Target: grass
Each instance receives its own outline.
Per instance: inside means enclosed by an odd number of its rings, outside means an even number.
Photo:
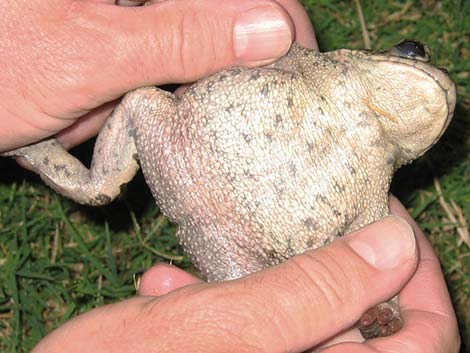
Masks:
[[[108,207],[90,208],[77,205],[53,193],[36,177],[18,167],[11,160],[1,159],[0,164],[0,352],[28,352],[42,336],[70,318],[91,308],[134,295],[134,276],[158,261],[170,261],[186,269],[192,270],[191,263],[181,250],[174,236],[175,227],[160,215],[141,176],[129,186],[127,194]],[[443,207],[447,205],[456,217],[460,208],[463,219],[470,220],[470,72],[470,21],[464,16],[470,14],[470,1],[385,1],[363,2],[362,9],[373,48],[386,48],[404,38],[413,38],[426,42],[432,53],[433,61],[447,68],[458,85],[459,102],[455,118],[444,138],[426,157],[400,171],[395,179],[393,190],[404,202],[426,232],[438,252],[459,319],[462,336],[470,352],[470,248],[461,242],[457,227]],[[318,0],[303,2],[314,22],[322,51],[344,47],[353,48],[364,46],[358,14],[353,2]],[[435,184],[436,179],[443,191],[440,199]],[[83,148],[85,155],[90,153],[90,145]]]

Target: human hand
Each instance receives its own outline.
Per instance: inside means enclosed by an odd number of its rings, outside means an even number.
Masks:
[[[34,142],[62,131],[58,137],[65,147],[76,145],[97,132],[120,96],[133,89],[143,86],[190,82],[227,66],[239,65],[252,66],[269,63],[287,52],[296,32],[298,41],[306,46],[315,47],[314,33],[306,14],[297,0],[261,0],[243,1],[235,0],[167,1],[155,0],[142,7],[116,6],[114,0],[56,0],[52,1],[34,0],[0,1],[0,40],[3,44],[0,56],[2,89],[0,93],[0,152],[10,150]],[[122,5],[139,4],[145,1],[119,1]]]
[[[459,352],[460,339],[455,315],[440,267],[439,262],[432,248],[421,230],[398,200],[392,196],[390,202],[392,213],[401,217],[411,224],[418,241],[420,256],[420,260],[416,272],[400,293],[400,299],[401,313],[404,320],[404,327],[397,333],[389,337],[372,340],[364,342],[356,330],[349,330],[338,335],[328,341],[323,347],[330,346],[320,352],[325,353],[340,353],[344,352],[357,353],[387,352],[440,353]],[[142,280],[139,291],[140,295],[162,295],[178,288],[194,283],[198,280],[185,272],[173,267],[158,265],[147,271]],[[342,307],[336,310],[342,311]]]
[[[299,352],[321,343],[340,332],[352,326],[366,309],[388,299],[400,290],[416,269],[417,259],[416,243],[410,226],[404,221],[395,217],[389,217],[342,238],[323,248],[297,256],[280,265],[237,280],[220,283],[205,284],[186,274],[178,276],[180,281],[193,284],[158,297],[142,296],[93,310],[72,320],[49,335],[35,348],[34,353],[71,351],[76,352],[138,352],[152,350],[160,352],[172,351],[217,352],[225,351],[248,352],[260,351],[273,352]],[[156,288],[152,282],[157,276],[154,270],[144,275],[140,293],[144,295],[155,294]],[[159,293],[174,289],[176,282],[168,285],[168,282]]]
[[[437,256],[422,231],[403,206],[395,197],[391,195],[390,202],[390,208],[392,213],[405,219],[412,227],[418,242],[420,258],[417,270],[411,279],[400,292],[400,305],[401,315],[404,321],[404,325],[400,331],[388,337],[371,340],[361,343],[339,343],[321,351],[323,353],[341,353],[346,351],[352,353],[402,352],[425,353],[444,353],[459,352],[460,338],[455,314],[443,276]],[[351,342],[350,332],[334,338],[328,345],[344,341]]]

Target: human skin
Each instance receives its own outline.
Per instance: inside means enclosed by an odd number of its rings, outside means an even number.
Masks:
[[[127,92],[141,86],[191,82],[225,67],[235,65],[254,66],[271,62],[287,52],[294,38],[306,47],[316,48],[313,30],[303,9],[297,1],[289,0],[272,1],[264,0],[241,1],[237,0],[155,1],[148,7],[115,6],[112,0],[56,0],[52,1],[32,0],[19,0],[12,2],[0,2],[0,39],[3,44],[0,55],[2,89],[0,93],[0,152],[23,146],[60,132],[59,139],[68,148],[96,134],[118,99]]]
[[[405,328],[397,335],[353,347],[362,353],[378,344],[413,345],[413,352],[456,352],[459,342],[454,315],[437,262],[428,245],[422,246],[422,237],[417,232],[421,248],[427,249],[415,275],[417,255],[409,228],[398,219],[387,219],[317,251],[298,256],[284,264],[239,280],[220,284],[206,284],[171,267],[162,266],[151,269],[143,278],[141,294],[170,294],[158,297],[141,296],[94,310],[71,321],[51,334],[36,348],[35,352],[90,351],[148,351],[150,347],[162,351],[189,350],[218,351],[234,349],[238,351],[300,351],[335,336],[338,341],[357,337],[354,332],[338,337],[339,332],[352,325],[366,309],[391,297],[413,276],[400,295],[404,306]],[[0,151],[10,150],[56,134],[64,145],[70,147],[94,135],[121,95],[137,87],[175,82],[190,82],[226,66],[239,65],[253,66],[270,62],[285,52],[293,39],[307,47],[316,46],[308,18],[297,1],[238,0],[168,1],[158,1],[144,8],[116,7],[113,1],[99,0],[78,1],[66,0],[0,2],[0,38],[5,44],[0,51],[2,89],[0,93]],[[275,25],[271,36],[267,26],[249,46],[244,37],[240,48],[233,37],[235,20],[251,8],[261,8],[266,17],[250,15],[247,20],[258,22],[264,19]],[[357,254],[371,255],[370,245],[376,245],[376,256],[371,258],[373,266]],[[385,258],[394,264],[393,269],[380,267]],[[352,238],[362,238],[354,249]],[[425,295],[418,296],[420,288],[427,288]],[[214,8],[218,9],[217,16],[209,15]],[[398,252],[392,257],[394,245]],[[430,325],[429,317],[437,320]],[[383,349],[389,352],[405,350]]]
[[[157,352],[190,351],[201,352],[301,352],[311,347],[324,348],[325,353],[347,352],[368,353],[379,352],[458,353],[460,342],[455,316],[437,258],[422,232],[398,201],[392,197],[391,212],[404,218],[392,216],[344,237],[322,248],[297,256],[278,266],[237,280],[214,284],[207,284],[182,271],[170,266],[155,266],[143,276],[138,297],[93,310],[70,321],[49,335],[35,348],[34,353],[71,351],[76,352],[135,352],[148,351],[150,347]],[[356,330],[348,330],[366,309],[386,300],[400,289],[401,310],[405,321],[403,329],[391,336],[363,342]],[[418,263],[418,246],[420,258]]]
[[[400,332],[390,337],[369,341],[362,343],[362,338],[353,330],[341,333],[329,341],[326,345],[332,345],[341,341],[357,342],[361,343],[343,343],[321,351],[326,353],[347,352],[355,353],[390,352],[459,352],[460,340],[455,315],[441,270],[439,262],[431,246],[422,231],[403,206],[395,197],[391,195],[390,206],[392,213],[405,219],[412,227],[418,242],[419,252],[419,261],[416,272],[400,293],[401,312],[405,321],[405,326]],[[147,271],[142,278],[139,288],[139,295],[146,296],[159,296],[167,294],[179,288],[201,282],[201,280],[173,266],[157,265]],[[329,313],[325,311],[325,316]]]
[[[356,342],[338,344],[321,352],[328,353],[344,352],[359,353],[394,352],[443,352],[459,352],[460,342],[456,318],[440,267],[439,262],[425,235],[400,202],[392,195],[389,202],[392,213],[405,219],[412,227],[418,242],[419,252],[419,261],[416,272],[407,283],[400,293],[401,312],[405,321],[405,326],[400,332],[390,337],[369,341],[362,343],[362,338],[353,330],[341,333],[328,341],[327,346],[343,341]],[[139,295],[146,296],[159,296],[167,294],[179,288],[201,282],[201,280],[173,266],[157,265],[147,271],[142,278],[139,288]]]

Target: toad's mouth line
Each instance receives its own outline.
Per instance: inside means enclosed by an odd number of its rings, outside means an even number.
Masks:
[[[408,59],[392,56],[387,56],[385,57],[369,58],[370,61],[383,62],[385,63],[388,62],[398,63],[406,66],[414,68],[420,71],[430,77],[442,90],[446,95],[446,100],[449,108],[456,102],[451,99],[454,95],[451,94],[455,88],[454,84],[447,72],[443,69],[426,62],[415,60]],[[450,112],[454,109],[449,109]]]

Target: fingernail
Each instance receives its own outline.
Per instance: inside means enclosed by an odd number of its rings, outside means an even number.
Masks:
[[[367,262],[378,269],[383,270],[387,270],[398,267],[415,256],[416,248],[416,240],[411,226],[403,219],[397,216],[388,216],[382,220],[374,223],[360,230],[350,238],[352,239],[348,241],[350,247]]]
[[[244,63],[267,61],[273,60],[282,56],[287,53],[292,43],[293,35],[289,20],[282,10],[275,7],[269,8],[264,7],[260,8],[255,8],[241,14],[236,21],[234,28],[234,48],[236,57]]]

